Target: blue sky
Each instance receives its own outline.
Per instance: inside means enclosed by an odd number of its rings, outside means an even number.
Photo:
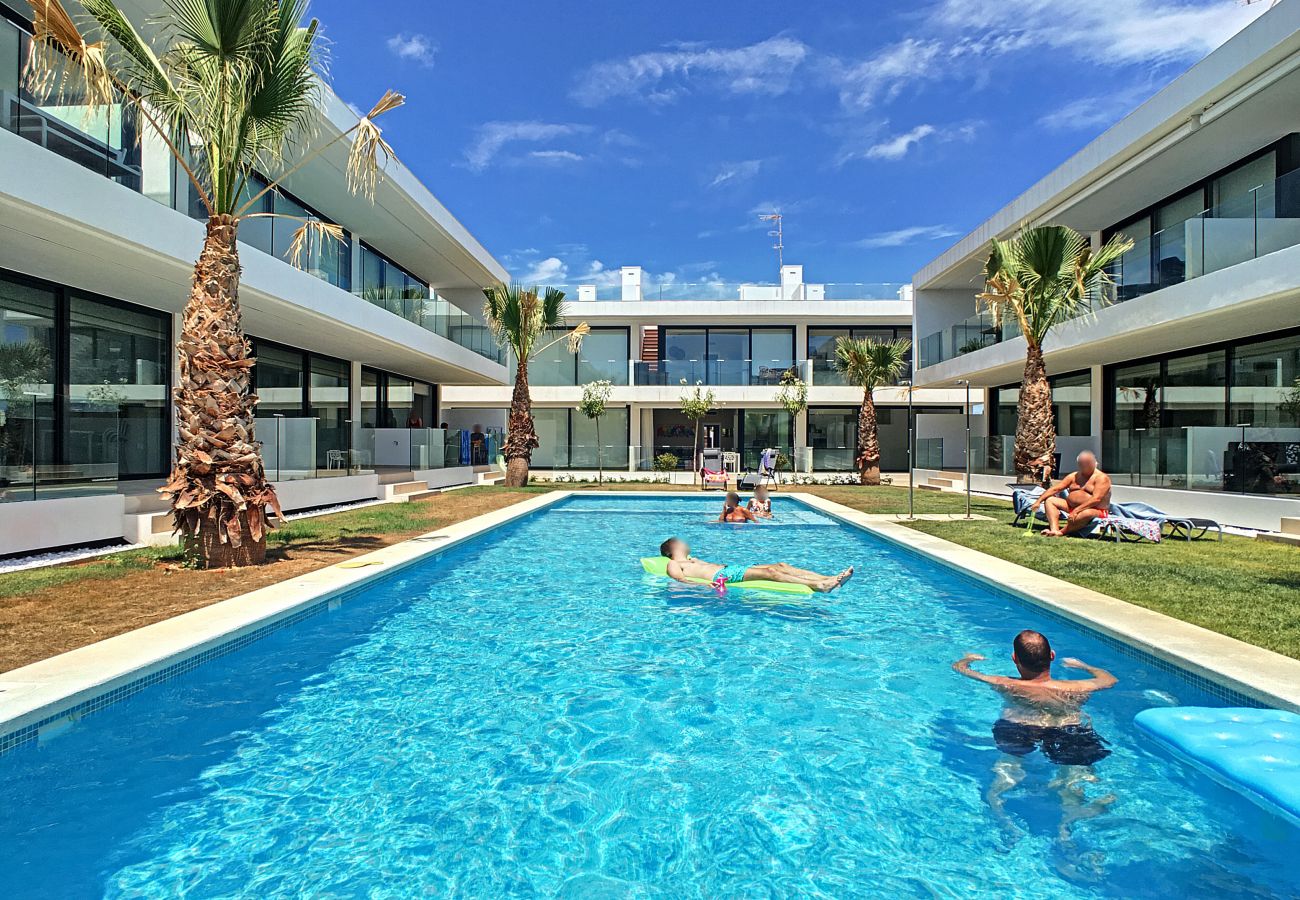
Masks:
[[[931,0],[906,4],[843,0],[658,3],[389,0],[380,15],[353,0],[316,0],[312,8],[331,42],[331,80],[343,99],[365,108],[388,87],[406,93],[408,104],[380,121],[400,157],[515,275],[551,283],[610,282],[621,265],[641,264],[652,281],[774,281],[777,263],[759,213],[778,209],[785,217],[786,261],[802,263],[809,282],[900,281],[1253,19],[1268,5],[1226,0]]]

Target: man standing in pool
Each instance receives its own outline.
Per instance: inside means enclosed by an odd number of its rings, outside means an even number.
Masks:
[[[676,580],[688,583],[688,579],[698,579],[715,584],[739,583],[748,580],[763,580],[791,584],[804,584],[819,592],[828,592],[839,587],[853,576],[853,568],[849,567],[835,576],[829,576],[793,567],[786,563],[743,565],[724,565],[702,561],[690,556],[690,548],[681,540],[671,537],[660,545],[660,554],[670,560],[666,568],[667,575]]]
[[[951,666],[962,675],[990,685],[1004,697],[1004,707],[992,730],[995,743],[1004,754],[1017,758],[994,767],[997,776],[986,797],[993,811],[1005,821],[1003,795],[1022,781],[1025,774],[1018,759],[1038,750],[1051,762],[1063,768],[1063,777],[1052,783],[1060,792],[1065,811],[1060,828],[1061,840],[1069,841],[1069,825],[1080,819],[1095,816],[1114,799],[1111,795],[1086,804],[1079,781],[1096,780],[1090,767],[1112,753],[1082,713],[1082,708],[1094,692],[1111,688],[1118,682],[1109,672],[1069,657],[1062,662],[1065,667],[1085,670],[1091,677],[1083,679],[1059,680],[1051,678],[1051,664],[1056,657],[1046,637],[1037,631],[1023,630],[1014,639],[1012,656],[1019,678],[989,675],[971,669],[971,663],[986,658],[970,652]]]

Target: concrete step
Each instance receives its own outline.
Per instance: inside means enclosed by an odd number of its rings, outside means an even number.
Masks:
[[[1281,519],[1280,532],[1286,534],[1300,535],[1300,517],[1285,517]]]
[[[414,502],[424,500],[442,494],[441,489],[431,489],[427,490],[410,493],[404,495],[408,502]]]
[[[411,481],[414,472],[408,470],[381,472],[378,477],[380,485],[394,484]]]
[[[488,471],[479,472],[476,477],[476,484],[483,485],[489,485],[498,484],[504,480],[505,474],[497,470],[486,470]]]
[[[921,483],[916,486],[917,490],[924,491],[940,492],[944,489],[937,485],[926,483]]]
[[[380,499],[391,501],[405,501],[413,494],[424,492],[429,490],[428,482],[420,481],[407,481],[395,483],[380,484]]]
[[[1274,543],[1284,544],[1296,547],[1300,547],[1300,534],[1292,533],[1278,533],[1260,532],[1255,535],[1256,539]]]
[[[131,543],[152,546],[168,546],[178,543],[179,537],[172,532],[172,515],[170,511],[164,512],[128,513],[123,516],[123,537]]]
[[[959,490],[964,489],[964,483],[962,479],[956,479],[948,477],[932,477],[926,480],[930,484],[944,489],[953,490]]]

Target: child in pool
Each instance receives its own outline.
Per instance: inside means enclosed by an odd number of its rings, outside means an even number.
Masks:
[[[755,488],[755,492],[748,502],[747,508],[755,517],[769,519],[773,518],[770,498],[766,485],[760,485]]]

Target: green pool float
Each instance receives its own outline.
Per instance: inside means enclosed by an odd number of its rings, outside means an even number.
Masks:
[[[756,590],[778,592],[791,594],[808,595],[814,592],[808,585],[784,583],[762,580],[747,580],[740,582],[727,582],[727,590]],[[666,571],[669,559],[662,556],[641,558],[642,565],[645,571],[653,575],[667,577]],[[706,585],[710,583],[702,579],[691,578],[688,582]]]

